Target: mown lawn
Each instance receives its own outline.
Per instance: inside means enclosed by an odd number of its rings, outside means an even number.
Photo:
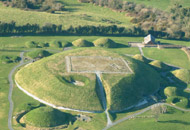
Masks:
[[[190,121],[189,123],[190,116],[190,112],[183,112],[172,108],[168,108],[168,112],[165,114],[160,115],[159,120],[159,122],[156,122],[154,118],[136,118],[128,120],[125,121],[116,125],[109,129],[110,130],[189,130],[190,128]],[[145,114],[142,114],[145,115],[151,115],[151,111],[150,111]],[[141,116],[143,116],[142,115],[138,115]]]
[[[4,7],[1,2],[0,5],[0,20],[4,22],[16,21],[17,25],[22,25],[27,23],[43,25],[47,23],[59,24],[63,25],[64,28],[68,28],[71,24],[72,26],[85,25],[111,25],[115,24],[119,26],[123,26],[128,27],[132,25],[130,22],[130,17],[125,16],[125,13],[121,13],[115,12],[107,8],[104,8],[90,4],[84,3],[80,3],[76,0],[61,0],[64,4],[67,10],[62,12],[57,12],[57,14],[53,14],[44,12],[28,11],[24,11],[16,8]]]
[[[175,65],[183,68],[190,69],[190,61],[189,61],[187,56],[182,50],[178,49],[165,49],[149,48],[143,48],[144,54],[146,57],[158,60],[165,62],[169,64]]]
[[[8,49],[27,49],[23,47],[25,47],[25,43],[29,41],[44,42],[49,42],[57,40],[66,41],[72,42],[78,39],[82,38],[86,40],[91,41],[91,42],[99,38],[103,37],[105,36],[24,36],[22,37],[0,37],[0,49],[4,48]],[[141,42],[143,41],[143,37],[112,37],[108,36],[107,38],[109,38],[116,42],[121,44],[128,45],[128,42]],[[161,41],[161,43],[173,44],[178,45],[190,46],[190,42],[184,41],[174,40],[158,39],[156,40]],[[123,50],[121,49],[120,49],[121,51]]]
[[[189,7],[190,5],[190,1],[188,0],[179,0],[181,1],[173,0],[123,0],[125,1],[129,1],[134,2],[139,4],[143,4],[147,6],[154,7],[152,8],[157,8],[162,10],[166,10],[169,11],[169,8],[173,5],[174,5],[175,2],[177,2],[184,6],[185,7]]]
[[[5,64],[1,63],[1,59],[0,61],[0,85],[1,83],[0,88],[0,109],[1,107],[0,114],[0,129],[3,130],[8,130],[8,118],[9,104],[8,100],[9,86],[8,77],[9,73],[11,70],[16,64],[16,63]],[[19,55],[19,52],[8,52],[0,51],[0,58],[3,55]]]

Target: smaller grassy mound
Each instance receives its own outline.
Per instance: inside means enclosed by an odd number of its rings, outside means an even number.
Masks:
[[[0,62],[4,64],[13,63],[18,62],[22,59],[20,57],[16,56],[15,56],[4,55],[0,57]]]
[[[139,60],[145,63],[149,63],[151,61],[149,60],[143,56],[139,54],[135,54],[137,55],[133,56],[134,59]]]
[[[71,42],[65,41],[62,42],[62,47],[69,47],[73,46]]]
[[[188,99],[184,97],[178,96],[172,96],[168,98],[167,98],[166,102],[172,104],[176,105],[176,106],[184,108],[188,108],[189,107],[188,104]]]
[[[188,84],[190,84],[190,70],[184,69],[179,69],[172,72],[172,73],[175,77]]]
[[[27,56],[34,59],[37,58],[41,58],[46,57],[51,55],[53,54],[48,51],[44,50],[36,50],[34,51],[29,52],[28,51]]]
[[[165,96],[169,97],[172,96],[176,96],[177,90],[177,88],[175,87],[166,87],[164,90],[164,92]]]
[[[59,110],[48,107],[41,107],[36,109],[35,109],[31,111],[24,116],[25,122],[29,125],[37,127],[53,127],[57,126],[62,125],[67,122],[67,114],[60,111]]]
[[[83,39],[78,39],[74,41],[73,40],[72,44],[77,47],[91,47],[95,45],[93,43]]]
[[[170,67],[165,64],[162,62],[158,60],[155,60],[149,63],[149,64],[155,68],[156,70],[161,71],[166,71],[170,70]]]
[[[98,39],[93,42],[95,46],[109,48],[116,48],[117,47],[117,43],[116,43],[112,40],[108,38],[100,38]]]
[[[38,43],[34,41],[29,41],[25,43],[26,48],[37,48],[38,47]]]
[[[52,41],[49,43],[50,47],[57,48],[62,48],[62,42],[57,40],[53,41]]]

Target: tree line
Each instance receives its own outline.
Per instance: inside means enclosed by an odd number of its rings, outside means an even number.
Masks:
[[[148,31],[143,30],[139,27],[135,27],[135,26],[131,28],[119,27],[117,25],[103,26],[102,25],[96,26],[90,25],[80,26],[80,25],[76,27],[70,26],[69,28],[65,29],[63,29],[62,25],[57,25],[49,23],[45,24],[46,25],[41,26],[37,24],[30,24],[28,23],[24,25],[15,25],[17,24],[13,21],[8,23],[0,21],[0,34],[3,35],[7,35],[22,34],[20,35],[29,34],[43,34],[54,35],[58,34],[65,35],[108,35],[127,36],[144,36],[148,34],[153,34],[154,36],[162,38],[162,37],[166,37],[170,36],[166,33],[156,31],[152,30],[148,30]]]
[[[44,11],[48,12],[53,13],[56,11],[60,11],[64,10],[64,6],[63,3],[59,2],[55,0],[0,0],[1,1],[3,1],[4,5],[7,6],[18,8],[26,10],[31,10]]]
[[[155,8],[149,7],[144,6],[146,5],[141,4],[137,4],[133,2],[129,2],[121,0],[78,0],[79,2],[90,3],[94,4],[95,5],[105,7],[121,12],[126,12],[126,16],[129,16],[134,18],[130,21],[135,24],[137,28],[141,28],[141,29],[146,31],[151,30],[154,32],[154,35],[163,35],[167,37],[167,38],[182,39],[189,39],[190,37],[190,7],[184,7],[178,3],[177,2],[171,7],[170,8],[169,12],[163,11]]]

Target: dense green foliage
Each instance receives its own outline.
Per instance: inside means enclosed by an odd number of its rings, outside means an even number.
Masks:
[[[117,47],[117,43],[116,43],[112,40],[108,38],[100,38],[98,39],[93,42],[95,46],[109,48],[116,48]]]
[[[41,58],[46,57],[51,55],[53,54],[48,51],[44,50],[36,50],[34,51],[28,52],[27,55],[28,56],[33,59],[37,58]]]
[[[169,97],[165,100],[169,103],[174,104],[177,106],[184,108],[189,108],[188,103],[188,99],[184,97],[178,96],[173,96]]]
[[[0,58],[0,62],[5,64],[10,63],[18,62],[22,59],[21,58],[17,56],[7,55],[2,55]]]
[[[26,123],[32,126],[41,127],[52,127],[60,125],[62,125],[67,122],[67,117],[65,113],[60,111],[59,110],[48,107],[39,107],[41,108],[37,108],[31,111],[25,115],[25,119]]]
[[[189,22],[190,9],[189,7],[183,8],[182,4],[176,3],[171,7],[170,12],[165,12],[161,10],[149,7],[144,6],[146,5],[137,4],[133,2],[129,2],[120,0],[84,0],[80,2],[90,2],[96,5],[110,8],[118,11],[122,11],[133,17],[134,18],[130,21],[133,23],[138,25],[137,26],[136,31],[143,34],[143,33],[147,31],[155,36],[160,37],[165,37],[170,38],[181,39],[183,38],[188,39],[190,35],[189,26]],[[156,23],[160,22],[159,23],[159,24]]]
[[[78,39],[74,41],[73,40],[72,44],[77,47],[91,47],[95,45],[93,43],[83,39]]]
[[[49,12],[54,13],[54,11],[60,11],[64,10],[64,5],[62,3],[58,2],[55,0],[32,0],[34,1],[30,0],[2,0],[0,1],[4,1],[4,5],[7,6],[8,6],[24,9],[26,10],[27,9],[42,11],[46,11]]]

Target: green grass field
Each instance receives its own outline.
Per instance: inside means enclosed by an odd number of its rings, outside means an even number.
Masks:
[[[190,61],[189,61],[187,56],[182,50],[178,49],[165,49],[149,48],[143,48],[144,54],[146,57],[154,59],[170,64],[178,66],[186,69],[190,69]]]
[[[190,6],[190,1],[188,0],[179,0],[181,1],[173,0],[123,0],[125,1],[129,1],[134,2],[140,4],[144,4],[144,5],[156,8],[163,10],[167,10],[168,11],[171,6],[176,2],[178,2],[185,7],[186,7]]]
[[[52,14],[44,12],[28,11],[24,11],[19,9],[7,7],[4,7],[1,2],[0,5],[0,20],[6,22],[15,21],[18,25],[22,25],[28,23],[34,24],[34,23],[38,24],[42,26],[46,23],[61,24],[64,28],[68,28],[71,25],[75,26],[82,25],[109,25],[116,24],[116,25],[128,27],[132,25],[130,22],[130,18],[125,16],[125,13],[121,13],[115,12],[107,8],[104,8],[90,4],[80,3],[76,0],[60,0],[65,3],[67,11],[59,12],[56,14]]]
[[[26,49],[25,47],[25,43],[30,41],[41,42],[39,43],[43,42],[60,41],[58,40],[65,42],[72,42],[76,40],[81,38],[89,41],[92,42],[97,39],[100,38],[102,38],[102,36],[24,36],[22,37],[0,37],[0,49],[4,48],[5,49]],[[106,37],[111,39],[117,43],[121,44],[128,45],[128,42],[141,42],[143,41],[143,37]],[[162,42],[160,43],[164,43],[178,45],[190,46],[190,42],[177,40],[170,40],[162,39],[157,39],[157,40]]]
[[[1,107],[0,114],[0,123],[1,121],[0,129],[5,130],[7,130],[8,122],[7,123],[8,119],[8,115],[9,107],[8,96],[9,88],[8,75],[10,71],[16,64],[17,63],[4,64],[0,63],[0,85],[1,83],[0,88],[0,109]],[[19,52],[8,52],[0,51],[0,56],[5,55],[10,55],[15,56],[15,55],[19,56]]]
[[[108,130],[135,130],[153,130],[151,129],[158,130],[181,130],[181,129],[185,130],[189,130],[190,128],[190,121],[189,123],[190,116],[190,112],[183,112],[172,108],[168,108],[168,112],[165,114],[160,115],[159,120],[159,122],[156,122],[154,118],[136,118],[124,121],[124,122],[117,124],[119,125],[114,126]],[[151,115],[151,111],[145,113],[142,115],[138,115],[140,116],[147,115],[145,116]]]

